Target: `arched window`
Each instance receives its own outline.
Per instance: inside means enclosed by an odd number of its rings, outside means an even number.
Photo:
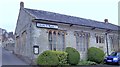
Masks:
[[[98,35],[97,37],[96,35],[96,43],[98,43],[99,39]]]
[[[88,48],[89,37],[88,34],[90,33],[84,32],[85,33],[81,32],[77,32],[76,35],[76,48],[77,50],[82,52],[86,52]]]
[[[63,31],[51,30],[53,31],[49,31],[48,40],[49,38],[49,49],[52,50],[64,50],[65,46],[65,33]]]
[[[99,43],[104,44],[105,40],[105,39],[104,35],[98,35],[94,36],[96,37],[96,43]]]
[[[61,42],[62,50],[66,49],[65,48],[65,35],[63,31],[62,33]]]
[[[52,32],[50,30],[49,33],[48,37],[49,43],[49,49],[52,50]]]
[[[58,36],[57,45],[57,49],[60,50],[61,50],[61,40],[60,36],[61,38],[61,34],[62,33],[58,32]]]
[[[56,32],[54,30],[53,35],[53,50],[56,50],[56,40],[57,42],[56,36]]]

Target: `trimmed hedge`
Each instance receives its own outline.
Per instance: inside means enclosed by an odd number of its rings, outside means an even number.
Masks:
[[[72,65],[77,65],[78,64],[80,59],[80,55],[78,51],[75,49],[71,47],[67,47],[65,50],[68,54],[68,63]]]
[[[57,65],[63,65],[67,64],[67,57],[68,53],[61,51],[53,51],[51,52],[55,53],[59,61],[59,64]]]
[[[45,51],[38,56],[37,60],[37,64],[40,65],[58,65],[59,61],[55,53],[54,53],[49,50],[48,50],[46,51]]]
[[[37,60],[37,64],[40,65],[62,65],[67,64],[67,53],[66,52],[58,51],[54,51],[49,50],[45,51],[38,56]]]
[[[102,63],[104,59],[105,54],[104,53],[101,49],[94,47],[92,47],[88,49],[88,55],[87,53],[88,57],[88,61],[92,61],[98,63]]]

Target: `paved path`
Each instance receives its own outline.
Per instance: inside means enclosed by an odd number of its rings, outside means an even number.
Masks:
[[[95,66],[98,67],[120,67],[119,65],[114,65],[108,64],[110,65],[104,64],[105,65],[100,64]]]
[[[28,64],[18,58],[16,55],[12,54],[13,53],[4,49],[2,49],[2,65],[28,65]]]
[[[99,65],[95,65],[85,66],[69,66],[72,67],[120,67],[120,66],[116,65],[109,65],[103,64],[105,65],[101,64],[97,64]]]

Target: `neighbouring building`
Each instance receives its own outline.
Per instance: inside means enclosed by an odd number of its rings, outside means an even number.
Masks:
[[[2,29],[0,27],[0,47],[2,47]]]
[[[14,32],[8,32],[4,29],[0,29],[0,34],[1,32],[0,36],[1,40],[1,46],[7,50],[12,51],[14,51],[15,45],[15,37],[13,33]]]
[[[120,0],[118,3],[118,25],[120,25]]]
[[[1,44],[2,47],[4,47],[5,42],[7,39],[7,31],[6,30],[1,28],[0,31]]]
[[[4,45],[3,43],[4,48],[10,51],[14,51],[15,45],[15,37],[13,33],[14,32],[7,32],[9,33],[5,33],[8,35],[3,37],[7,39],[4,40]]]
[[[93,20],[87,19],[71,16],[46,11],[33,9],[25,8],[24,9],[24,4],[22,1],[20,4],[20,9],[16,27],[15,32],[15,53],[20,56],[21,56],[30,60],[34,60],[36,59],[38,55],[34,54],[34,46],[38,46],[39,48],[39,54],[46,50],[63,50],[67,47],[72,47],[76,49],[80,52],[81,58],[81,59],[85,60],[87,57],[87,52],[88,48],[92,47],[96,47],[102,49],[106,54],[110,54],[113,51],[117,51],[120,47],[119,43],[120,39],[118,33],[118,28],[119,26],[112,24],[108,22],[108,19],[105,19],[104,22],[97,21]]]

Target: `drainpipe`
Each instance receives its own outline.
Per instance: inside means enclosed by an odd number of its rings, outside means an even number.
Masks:
[[[107,33],[108,32],[105,33],[106,39],[106,43],[107,51],[107,55],[109,55],[108,44]]]

